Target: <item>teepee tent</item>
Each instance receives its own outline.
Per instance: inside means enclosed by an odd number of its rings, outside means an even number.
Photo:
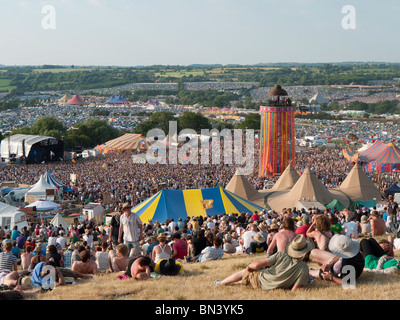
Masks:
[[[260,212],[263,208],[228,191],[219,186],[214,188],[200,189],[176,190],[162,189],[151,197],[133,208],[131,211],[137,213],[142,221],[146,222],[150,220],[163,222],[167,219],[174,218],[175,222],[180,218],[184,219],[188,217],[209,215],[210,216],[222,214],[239,213],[243,212],[251,214],[255,211]]]
[[[58,102],[61,103],[66,103],[73,98],[71,97],[73,96],[68,95],[70,94],[65,94],[62,98],[58,99]]]
[[[330,101],[329,99],[325,98],[318,93],[316,93],[309,101],[309,103],[312,103],[314,101],[319,104],[325,103],[329,103]]]
[[[271,191],[277,191],[291,189],[295,184],[298,180],[300,176],[293,166],[291,165],[293,164],[289,164],[285,169],[281,176],[270,190]]]
[[[240,174],[239,170],[236,170],[234,175],[225,188],[228,191],[256,204],[261,207],[264,207],[264,200],[265,194],[261,193],[254,188],[249,182],[245,176]]]
[[[379,190],[370,179],[362,169],[360,164],[356,163],[351,170],[345,179],[337,189],[345,194],[352,199],[353,202],[360,201],[366,201],[375,199],[379,201],[381,198],[381,194]]]
[[[323,205],[331,202],[334,198],[327,188],[321,183],[313,172],[307,167],[293,187],[289,190],[285,190],[274,192],[266,197],[266,202],[270,208],[278,212],[279,212],[284,208],[289,208],[298,207],[298,201],[318,202]]]
[[[87,103],[78,95],[76,95],[65,104],[69,105],[87,105]]]
[[[62,216],[61,216],[58,212],[50,222],[53,226],[58,227],[61,225],[65,230],[68,230],[69,226],[69,225]]]

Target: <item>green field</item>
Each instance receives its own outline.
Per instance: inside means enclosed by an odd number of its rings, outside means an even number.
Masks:
[[[15,86],[9,86],[9,85],[11,81],[10,79],[0,79],[0,91],[10,91],[15,88],[17,87]]]
[[[194,69],[189,71],[185,70],[163,70],[159,72],[155,72],[154,75],[157,77],[168,77],[181,78],[185,76],[187,77],[191,75],[194,76],[203,76],[204,74],[203,70],[201,69]]]

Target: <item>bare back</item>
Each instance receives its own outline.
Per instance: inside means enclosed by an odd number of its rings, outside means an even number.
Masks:
[[[91,260],[87,261],[89,262],[75,261],[72,269],[72,270],[84,274],[93,274],[97,273],[97,266],[95,262]]]
[[[294,232],[290,230],[280,230],[274,237],[274,238],[276,241],[277,251],[280,252],[285,252],[287,243],[291,242],[296,236],[297,234]]]
[[[22,270],[27,270],[29,267],[31,263],[33,257],[35,257],[36,256],[31,253],[25,253],[21,255],[21,266]]]

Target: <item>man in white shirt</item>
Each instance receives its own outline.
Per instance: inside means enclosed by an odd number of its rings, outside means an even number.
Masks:
[[[174,220],[175,219],[171,218],[171,221],[168,225],[168,230],[172,233],[176,232],[175,231],[175,228],[177,224]]]
[[[257,225],[254,223],[252,223],[248,225],[247,231],[244,232],[242,236],[241,243],[245,252],[250,246],[251,242],[254,242],[253,237],[257,232]]]
[[[354,216],[350,219],[352,220],[348,222],[343,225],[343,230],[345,231],[345,235],[351,238],[357,237],[359,233],[358,226],[359,228],[359,224],[356,220],[356,217]]]
[[[123,243],[128,246],[129,252],[134,249],[137,256],[140,252],[140,245],[139,241],[143,239],[142,230],[143,232],[143,226],[142,222],[137,214],[132,212],[131,211],[132,206],[127,203],[125,203],[122,208],[123,213],[120,218],[120,227],[119,232],[118,243]],[[123,239],[121,238],[123,233]]]
[[[64,231],[63,233],[61,230],[60,235],[56,240],[56,244],[57,242],[63,250],[65,249],[67,244],[67,240],[64,236]]]

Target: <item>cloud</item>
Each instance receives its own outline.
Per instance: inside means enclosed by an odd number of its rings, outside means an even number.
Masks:
[[[87,0],[90,4],[98,6],[102,6],[106,5],[106,0]]]
[[[18,6],[21,8],[26,10],[29,9],[31,4],[30,5],[29,1],[23,0],[22,1],[18,1]]]

